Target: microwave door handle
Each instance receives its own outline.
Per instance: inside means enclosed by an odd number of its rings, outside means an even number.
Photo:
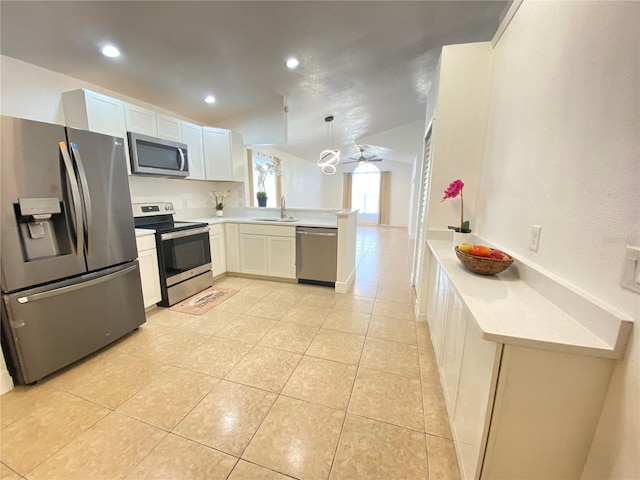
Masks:
[[[178,147],[177,149],[181,159],[180,171],[184,171],[185,163],[185,157],[184,153],[181,148]]]
[[[71,189],[73,208],[74,206],[75,214],[76,246],[77,256],[84,256],[83,248],[84,228],[79,188],[67,147],[65,142],[59,142],[59,147],[69,182]]]
[[[90,252],[92,243],[91,241],[93,232],[92,227],[92,207],[89,190],[87,177],[85,171],[78,147],[75,143],[71,143],[71,147],[74,158],[76,161],[82,189],[82,195],[84,202],[86,217],[86,227],[87,249],[87,255]]]

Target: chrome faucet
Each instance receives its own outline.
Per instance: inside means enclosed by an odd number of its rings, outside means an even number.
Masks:
[[[286,204],[284,194],[281,198],[281,205],[280,216],[282,220],[286,219]]]

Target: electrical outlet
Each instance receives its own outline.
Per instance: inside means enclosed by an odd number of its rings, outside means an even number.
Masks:
[[[531,231],[529,249],[535,252],[539,251],[538,250],[540,238],[541,230],[542,227],[538,225],[532,225],[531,227]]]
[[[620,283],[624,287],[637,292],[640,292],[640,247],[635,247],[627,246],[625,255]]]

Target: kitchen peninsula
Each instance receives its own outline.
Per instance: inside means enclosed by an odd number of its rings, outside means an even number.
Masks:
[[[307,227],[336,230],[337,238],[337,250],[327,258],[336,258],[335,292],[346,293],[355,280],[356,258],[355,252],[357,221],[357,210],[315,209],[287,209],[286,219],[280,219],[280,209],[261,208],[235,209],[232,215],[224,217],[202,217],[185,219],[209,224],[209,234],[211,253],[212,273],[215,278],[225,275],[247,276],[255,278],[276,279],[282,281],[296,281],[296,264],[297,260],[296,227]],[[143,264],[142,272],[143,284],[150,285],[157,283],[157,269],[145,269]],[[155,304],[154,297],[145,298],[145,308]],[[149,235],[148,231],[137,230],[136,236]]]

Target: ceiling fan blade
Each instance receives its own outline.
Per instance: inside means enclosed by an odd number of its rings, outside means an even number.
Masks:
[[[353,161],[345,162],[339,162],[344,165],[346,164],[359,163],[359,161],[357,160]]]
[[[375,158],[367,160],[369,162],[380,162],[384,160],[381,158]]]

